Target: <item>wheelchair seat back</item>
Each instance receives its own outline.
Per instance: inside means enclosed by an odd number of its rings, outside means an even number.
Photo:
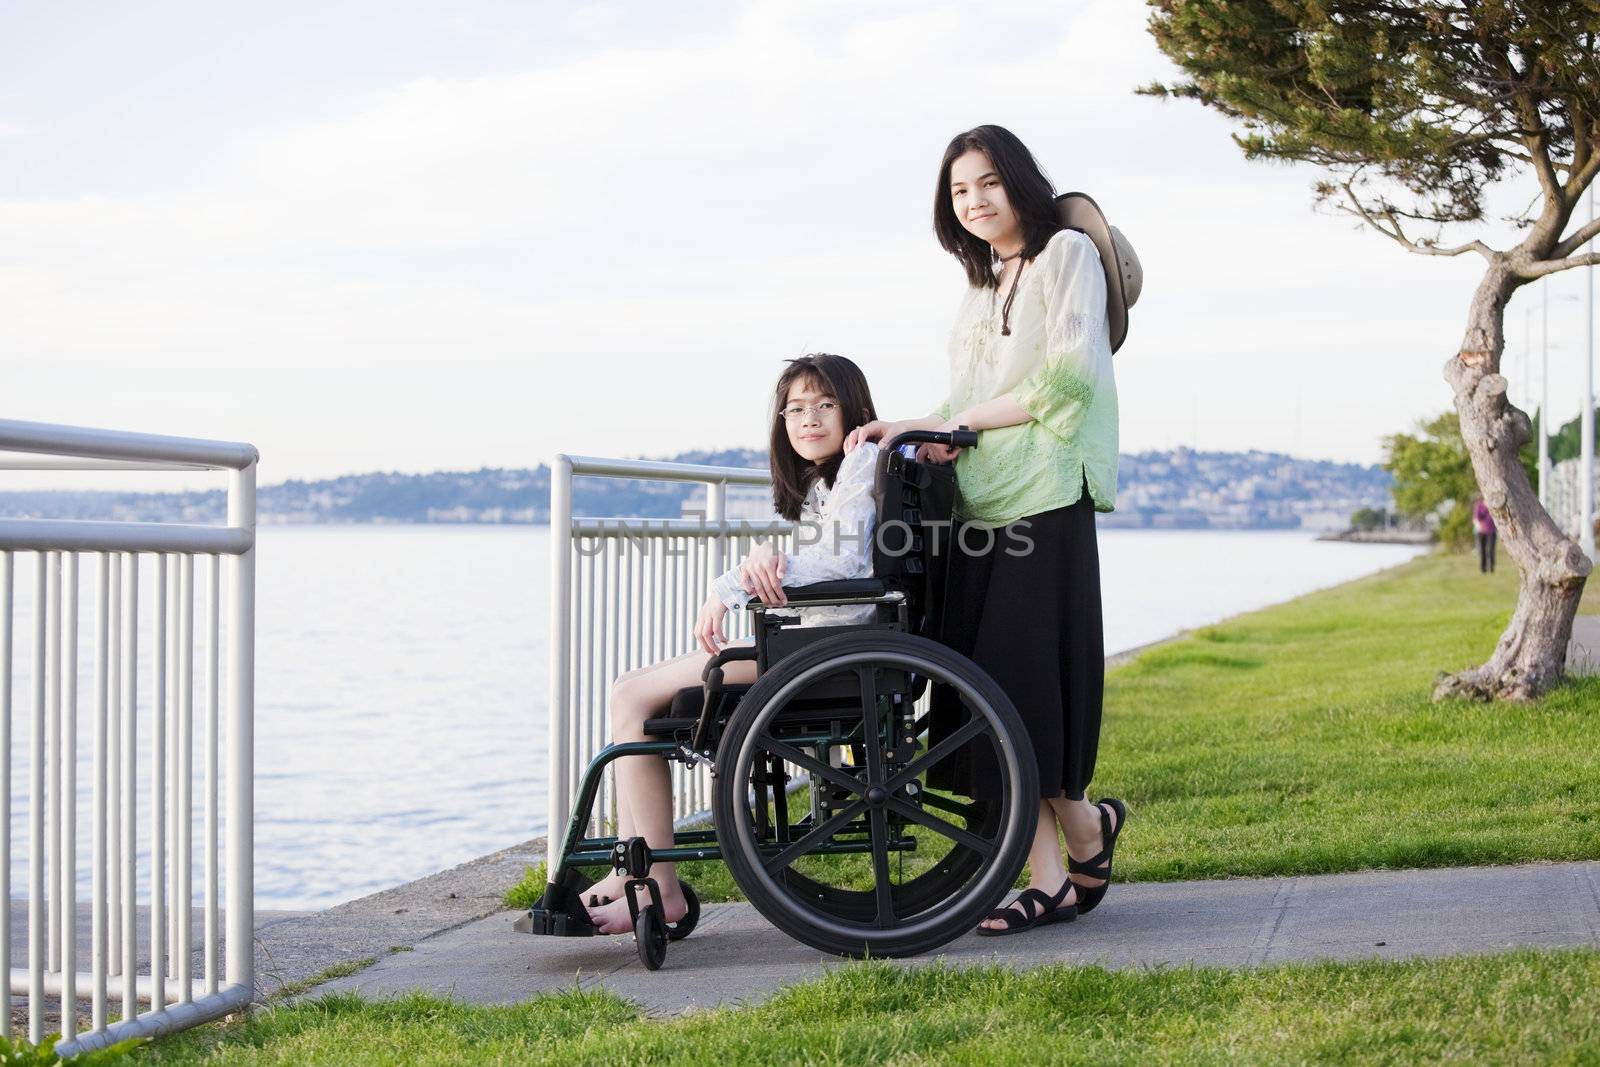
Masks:
[[[878,456],[874,490],[877,518],[873,557],[874,576],[906,595],[913,634],[937,637],[946,567],[953,540],[952,523],[957,495],[954,464],[930,464],[908,459],[898,451],[885,449]]]

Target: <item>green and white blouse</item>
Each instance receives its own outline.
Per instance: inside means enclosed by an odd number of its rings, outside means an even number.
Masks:
[[[1010,315],[1010,335],[1001,335],[1002,302],[996,289],[969,287],[951,332],[949,346],[950,392],[938,411],[943,418],[1007,393],[1034,418],[1024,423],[982,431],[978,448],[963,450],[956,461],[960,517],[980,525],[1001,527],[1017,519],[1076,503],[1086,478],[1096,511],[1113,512],[1118,478],[1118,411],[1106,310],[1107,288],[1101,260],[1092,239],[1073,229],[1054,234],[1040,254],[1023,268]]]

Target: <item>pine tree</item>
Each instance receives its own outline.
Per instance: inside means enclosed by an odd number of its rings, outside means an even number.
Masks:
[[[1485,663],[1437,680],[1433,696],[1526,700],[1561,681],[1572,623],[1592,563],[1542,509],[1518,454],[1531,435],[1529,415],[1509,404],[1501,368],[1506,304],[1521,287],[1555,272],[1600,263],[1600,255],[1579,252],[1600,224],[1570,226],[1580,199],[1600,169],[1600,68],[1595,51],[1600,0],[1149,0],[1151,35],[1186,77],[1170,85],[1154,82],[1139,93],[1199,101],[1239,121],[1244,132],[1232,134],[1247,158],[1312,163],[1326,172],[1314,187],[1316,201],[1374,228],[1410,253],[1434,256],[1480,255],[1487,266],[1467,309],[1465,336],[1444,366],[1475,477],[1522,579],[1517,608],[1492,654]],[[1485,222],[1483,199],[1488,185],[1518,179],[1538,182],[1529,207],[1514,218],[1521,240],[1498,250],[1479,237],[1446,245],[1445,228]]]

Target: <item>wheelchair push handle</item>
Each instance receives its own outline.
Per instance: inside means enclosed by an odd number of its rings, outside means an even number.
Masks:
[[[930,443],[962,448],[977,448],[979,432],[970,430],[963,426],[959,430],[945,432],[922,430],[907,431],[899,434],[888,443],[887,450],[893,452],[904,444],[923,443]]]

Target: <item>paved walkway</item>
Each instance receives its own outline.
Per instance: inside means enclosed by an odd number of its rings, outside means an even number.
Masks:
[[[962,937],[931,958],[957,963],[999,962],[1022,968],[1052,962],[1099,963],[1114,967],[1187,963],[1252,966],[1292,960],[1424,956],[1496,951],[1518,946],[1600,945],[1600,862],[1363,873],[1309,877],[1116,885],[1101,908],[1081,920],[1005,938]],[[516,1002],[551,989],[604,986],[659,1013],[761,998],[792,982],[821,974],[842,961],[812,951],[776,931],[748,905],[708,905],[693,937],[670,946],[665,970],[650,974],[639,964],[631,937],[562,939],[515,934],[510,925],[518,913],[497,911],[500,894],[545,853],[540,838],[451,870],[317,914],[274,917],[258,924],[258,974],[263,993],[312,977],[327,966],[377,956],[378,962],[355,975],[318,986],[315,991],[355,990],[374,997],[418,990],[484,1003]],[[1600,674],[1600,616],[1579,616],[1569,648],[1569,671]],[[1108,658],[1108,667],[1138,656],[1142,647]]]
[[[1592,615],[1575,617],[1571,638],[1569,642],[1566,669],[1572,675],[1589,676],[1600,674],[1600,616]]]
[[[1600,861],[1503,867],[1368,872],[1304,877],[1115,885],[1099,909],[1077,921],[1001,938],[962,937],[934,956],[904,962],[1000,963],[1021,968],[1060,961],[1121,967],[1188,963],[1251,967],[1293,960],[1428,956],[1491,952],[1519,946],[1600,946]],[[362,972],[318,987],[317,991],[352,990],[373,997],[418,990],[480,1003],[513,1003],[550,989],[603,986],[661,1015],[727,1003],[757,1001],[785,985],[821,974],[843,962],[808,949],[773,928],[747,904],[708,905],[692,937],[670,945],[665,968],[652,974],[639,963],[631,937],[573,938],[536,937],[511,931],[514,912],[497,913],[421,941],[409,952],[388,955]]]

